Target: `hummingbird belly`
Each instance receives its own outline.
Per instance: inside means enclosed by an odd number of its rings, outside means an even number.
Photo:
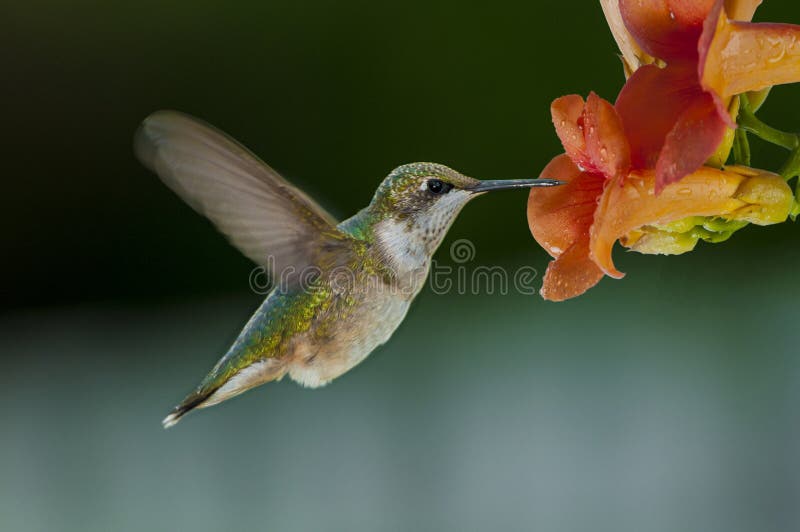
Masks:
[[[328,285],[318,286],[306,292],[289,294],[277,292],[271,293],[252,317],[229,351],[217,364],[199,387],[198,394],[206,396],[201,406],[211,406],[266,382],[280,379],[288,373],[292,380],[306,387],[320,387],[351,369],[363,360],[376,348],[386,342],[404,319],[414,295],[392,289],[376,277],[367,282],[363,273],[355,284],[359,289],[337,293]]]
[[[387,341],[403,320],[409,308],[411,299],[400,294],[387,293],[362,297],[355,303],[350,296],[338,299],[331,307],[329,312],[322,313],[317,319],[320,324],[299,337],[287,367],[289,375],[295,382],[308,387],[320,387],[348,371],[365,359],[373,350]]]

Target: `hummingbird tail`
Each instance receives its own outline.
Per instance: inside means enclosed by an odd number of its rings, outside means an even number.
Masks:
[[[206,408],[227,400],[263,383],[281,379],[287,371],[284,361],[272,358],[263,360],[250,364],[224,380],[217,380],[214,370],[199,388],[184,399],[162,422],[163,428],[168,428],[178,423],[184,415],[197,408]]]
[[[201,393],[196,392],[191,394],[178,405],[174,408],[172,412],[162,420],[162,424],[165,429],[172,427],[180,421],[184,415],[201,406],[212,394],[215,390],[211,390],[207,392]]]
[[[169,428],[173,426],[178,423],[183,415],[184,413],[176,412],[171,413],[162,420],[162,424],[165,429]]]

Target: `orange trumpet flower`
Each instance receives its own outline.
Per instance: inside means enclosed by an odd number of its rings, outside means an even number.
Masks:
[[[626,246],[643,253],[675,254],[690,250],[699,239],[724,239],[733,230],[749,222],[764,225],[785,221],[793,204],[793,196],[789,187],[781,177],[771,173],[742,167],[729,167],[725,170],[703,167],[692,172],[680,182],[665,186],[660,195],[655,195],[657,176],[653,170],[633,169],[630,143],[619,115],[610,103],[591,93],[585,102],[579,95],[569,95],[555,100],[551,106],[552,120],[567,153],[555,157],[541,174],[566,181],[565,185],[546,190],[537,190],[529,196],[527,215],[533,236],[555,260],[548,265],[541,294],[546,299],[557,301],[577,296],[596,284],[605,275],[619,278],[623,276],[614,266],[611,254],[614,243],[619,240]]]
[[[601,0],[607,19],[621,50],[629,77],[615,104],[630,143],[632,167],[639,170],[655,169],[657,192],[697,170],[717,151],[729,130],[737,127],[729,111],[731,98],[737,94],[764,89],[776,84],[800,81],[800,26],[787,24],[748,23],[761,0],[647,0]]]

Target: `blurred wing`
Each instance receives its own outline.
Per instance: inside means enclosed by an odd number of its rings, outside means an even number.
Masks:
[[[258,264],[274,268],[273,278],[290,266],[299,272],[308,266],[323,266],[322,262],[339,248],[347,249],[347,237],[335,227],[336,221],[323,209],[237,142],[203,122],[176,111],[158,111],[145,119],[135,136],[135,151],[142,163],[160,177],[167,185],[193,208],[205,216],[245,255]]]

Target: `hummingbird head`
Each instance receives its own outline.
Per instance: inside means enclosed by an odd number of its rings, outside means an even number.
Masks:
[[[433,163],[412,163],[395,168],[384,180],[376,192],[369,208],[377,217],[376,233],[383,246],[391,255],[409,254],[430,257],[436,250],[460,211],[472,199],[490,191],[514,188],[526,188],[559,185],[560,181],[545,179],[495,180],[483,181],[466,176],[446,166]]]

